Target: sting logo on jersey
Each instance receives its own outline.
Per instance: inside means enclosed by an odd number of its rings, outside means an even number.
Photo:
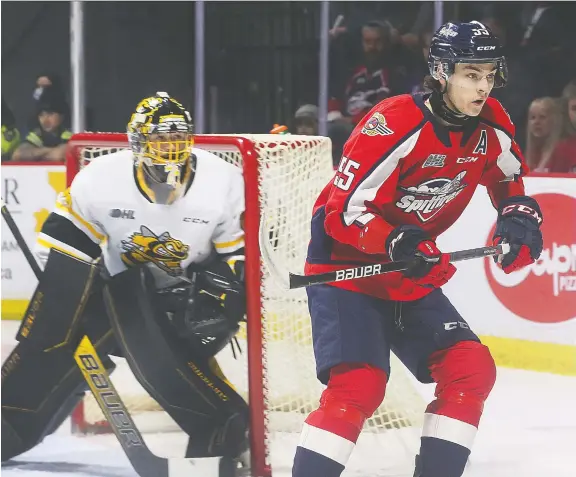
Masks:
[[[405,194],[397,201],[395,205],[407,213],[415,212],[420,221],[425,222],[429,220],[437,214],[444,206],[455,198],[467,185],[462,181],[467,171],[461,171],[454,179],[442,178],[436,178],[428,180],[418,185],[401,189]]]
[[[386,120],[384,116],[379,112],[375,112],[370,119],[366,122],[361,131],[361,133],[369,136],[384,135],[390,135],[394,133],[393,131],[386,126]]]
[[[158,236],[146,226],[141,226],[140,232],[136,232],[131,235],[128,240],[122,240],[122,247],[125,252],[121,254],[122,261],[128,266],[151,262],[172,276],[178,276],[183,272],[181,264],[188,256],[189,247],[181,241],[170,236],[169,232],[164,232]]]

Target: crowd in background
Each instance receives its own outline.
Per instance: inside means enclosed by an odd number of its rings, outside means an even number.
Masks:
[[[516,139],[523,150],[529,167],[536,172],[576,173],[576,38],[570,22],[570,12],[562,4],[547,2],[516,4],[511,8],[509,2],[449,2],[444,12],[444,21],[477,19],[496,34],[503,44],[508,63],[510,81],[508,87],[493,90],[493,94],[507,109],[516,127]],[[426,92],[423,81],[428,72],[427,57],[433,30],[434,2],[420,2],[404,7],[398,2],[332,3],[333,26],[330,31],[330,68],[328,134],[332,140],[334,164],[339,162],[343,145],[356,124],[378,101],[397,94]],[[2,161],[63,161],[66,142],[70,139],[68,93],[58,75],[41,73],[31,87],[30,110],[13,112],[2,97]],[[273,133],[318,134],[318,107],[313,104],[302,104],[284,126],[275,125]],[[16,126],[15,116],[26,116],[27,129],[23,131]],[[261,131],[241,131],[256,133]]]
[[[503,44],[508,64],[510,80],[506,88],[492,90],[492,95],[503,103],[516,127],[516,139],[525,153],[526,161],[533,172],[576,173],[576,39],[566,12],[561,6],[550,2],[535,2],[521,5],[515,12],[501,11],[497,3],[487,3],[469,9],[466,16],[446,17],[447,21],[458,19],[467,21],[477,19],[496,34]],[[362,9],[353,13],[348,20],[345,15],[339,15],[330,31],[331,45],[330,63],[331,67],[328,133],[333,142],[335,165],[339,162],[343,144],[355,125],[379,101],[398,94],[426,92],[423,81],[428,72],[428,52],[433,32],[433,2],[422,2],[415,19],[407,19],[388,11],[381,12],[381,16],[374,19],[373,12]],[[293,132],[309,134],[311,117],[302,118],[301,107],[292,122]]]
[[[27,130],[25,134],[21,134],[16,125],[15,116],[2,95],[2,161],[13,160],[11,161],[32,162],[45,161],[60,162],[64,161],[65,157],[66,144],[72,135],[69,129],[69,120],[70,114],[67,99],[67,94],[58,75],[52,74],[40,74],[36,79],[30,101],[30,111],[24,112],[27,119]]]

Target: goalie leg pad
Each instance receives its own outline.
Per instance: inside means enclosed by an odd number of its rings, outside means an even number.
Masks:
[[[242,397],[223,379],[213,372],[208,360],[200,358],[190,346],[190,342],[180,336],[164,312],[160,309],[152,298],[155,294],[153,277],[147,268],[132,268],[113,277],[106,285],[104,291],[105,301],[118,343],[135,377],[146,390],[190,437],[188,457],[213,457],[217,456],[236,457],[247,449],[248,406]]]
[[[12,438],[2,440],[2,461],[10,459],[32,448],[60,426],[83,397],[87,386],[73,358],[73,350],[66,346],[54,349],[47,352],[36,349],[27,342],[22,342],[17,345],[2,367],[2,432],[7,432]],[[109,326],[99,326],[102,332],[92,336],[99,352],[103,355],[105,366],[111,370],[115,367],[106,354],[116,346]],[[104,314],[95,317],[101,323],[108,323]]]
[[[98,272],[98,266],[75,258],[71,256],[53,249],[50,253],[46,266],[38,285],[26,311],[16,337],[17,341],[24,343],[37,349],[46,351],[63,346],[72,346],[79,341],[82,325],[83,310],[96,285],[99,281]]]

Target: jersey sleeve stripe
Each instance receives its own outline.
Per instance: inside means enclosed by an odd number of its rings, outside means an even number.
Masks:
[[[79,228],[87,234],[94,242],[99,243],[105,239],[105,235],[102,234],[97,231],[92,224],[91,224],[83,218],[76,212],[70,207],[65,206],[57,202],[54,212],[68,219],[72,222]]]
[[[511,146],[512,142],[509,136],[502,131],[497,129],[494,129],[499,141],[502,153],[497,157],[497,165],[502,171],[506,178],[512,178],[516,175],[521,173],[521,162],[511,151]]]
[[[356,223],[360,226],[362,227],[369,223],[371,220],[375,218],[375,215],[371,213],[367,213],[360,216],[356,219]]]
[[[222,254],[225,253],[230,253],[244,247],[244,236],[242,236],[236,240],[225,242],[214,242],[214,245],[218,253]]]
[[[89,256],[65,243],[59,241],[47,235],[40,233],[37,239],[37,246],[41,247],[45,249],[55,249],[65,253],[79,259],[87,262],[91,262],[94,260]]]
[[[342,215],[343,222],[347,226],[352,224],[367,211],[365,202],[374,200],[378,191],[395,170],[401,158],[409,154],[417,142],[421,130],[426,121],[423,121],[399,140],[393,148],[392,148],[384,155],[380,159],[366,175],[357,185],[355,189],[348,197],[344,206],[344,211]]]

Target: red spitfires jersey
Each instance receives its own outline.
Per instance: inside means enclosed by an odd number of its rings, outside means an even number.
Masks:
[[[448,229],[462,213],[471,199],[478,184],[486,186],[495,208],[504,197],[525,194],[521,177],[528,172],[518,146],[514,140],[514,128],[507,113],[497,100],[489,98],[478,117],[470,119],[464,127],[447,127],[442,125],[425,105],[426,95],[401,95],[381,101],[360,122],[346,143],[340,165],[332,180],[323,190],[315,203],[311,227],[312,234],[305,270],[308,274],[325,272],[365,263],[390,261],[385,249],[385,239],[395,227],[408,224],[420,226],[434,238]],[[421,298],[433,290],[415,284],[398,272],[337,283],[335,286],[385,299],[408,301]]]

